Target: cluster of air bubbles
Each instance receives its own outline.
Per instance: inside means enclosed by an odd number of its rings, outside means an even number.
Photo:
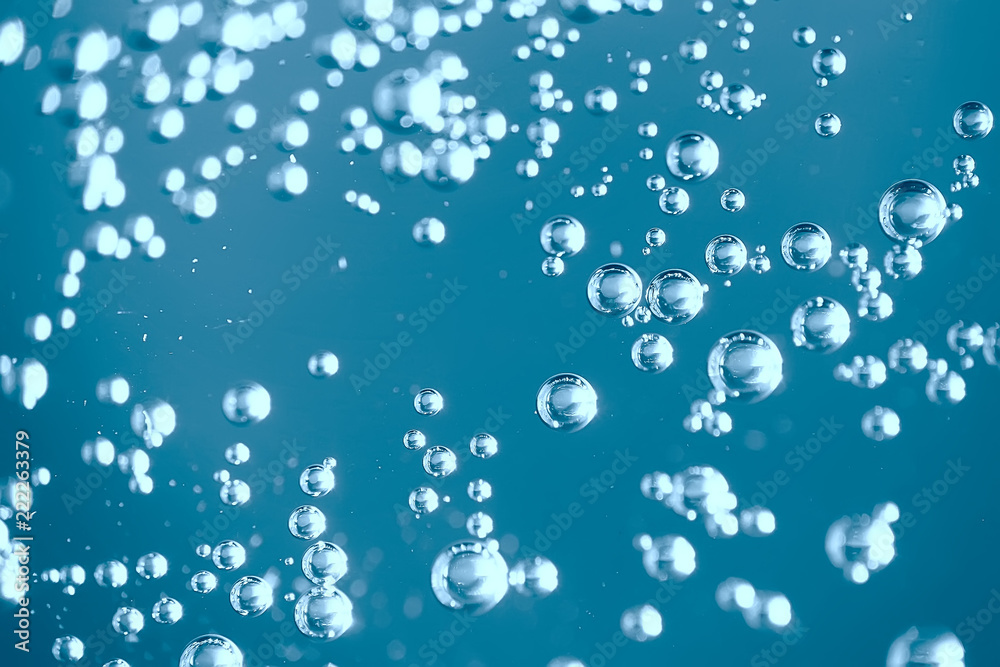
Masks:
[[[585,228],[578,220],[570,216],[560,215],[549,219],[542,227],[540,234],[540,240],[542,248],[547,255],[542,264],[542,271],[544,275],[552,277],[561,275],[565,268],[564,258],[571,257],[580,252],[584,246],[586,238]]]
[[[444,241],[446,234],[446,229],[444,223],[436,217],[424,217],[415,222],[412,229],[412,234],[413,238],[419,245],[428,246],[432,246],[437,245]]]
[[[770,270],[771,266],[770,258],[766,254],[766,245],[756,245],[754,254],[749,258],[748,263],[752,271],[759,275],[766,273]]]
[[[630,84],[630,88],[634,93],[639,94],[645,93],[648,89],[648,82],[646,78],[651,72],[651,64],[649,60],[642,58],[637,58],[630,61],[628,67],[629,71],[635,78]]]
[[[885,667],[907,667],[911,665],[926,665],[934,667],[965,667],[965,647],[959,638],[951,631],[941,628],[932,628],[912,627],[894,640],[890,646]]]
[[[707,374],[714,388],[724,393],[728,399],[736,399],[751,403],[759,402],[769,397],[783,380],[783,360],[777,345],[767,336],[751,330],[739,330],[724,336],[714,343],[709,352],[707,362]]]
[[[733,421],[730,414],[717,408],[725,399],[725,393],[715,389],[710,395],[710,399],[696,399],[691,403],[688,414],[683,418],[683,426],[689,433],[704,432],[714,437],[718,437],[730,433],[733,427]]]
[[[716,591],[716,600],[720,608],[725,611],[736,611],[741,612],[748,626],[755,629],[764,627],[780,633],[791,624],[793,617],[792,609],[789,600],[781,593],[759,590],[747,581],[739,578],[731,578],[721,582]]]
[[[840,49],[833,47],[819,49],[814,55],[812,59],[812,68],[814,72],[819,78],[816,84],[821,87],[827,86],[828,82],[840,76],[846,71],[847,61],[845,54]]]
[[[677,535],[670,535],[654,538],[647,534],[640,534],[633,541],[633,545],[641,552],[643,567],[649,576],[659,581],[683,581],[696,570],[696,554],[692,545],[684,537]]]
[[[382,147],[384,139],[383,130],[374,121],[364,107],[358,106],[352,106],[345,109],[342,113],[342,125],[349,132],[341,138],[339,144],[340,150],[345,153],[357,152],[364,154],[370,153]],[[302,119],[294,119],[288,124],[296,124],[302,128],[298,141],[292,142],[285,140],[282,145],[290,151],[297,144],[302,145],[308,137],[308,129]]]
[[[955,371],[948,368],[948,364],[942,359],[928,364],[929,377],[925,386],[925,392],[928,400],[934,403],[945,403],[953,405],[962,401],[966,395],[966,383],[963,377]]]
[[[900,374],[916,374],[924,370],[928,365],[928,351],[923,343],[907,338],[898,340],[889,347],[888,354],[888,364],[890,369]]]
[[[970,101],[959,106],[954,113],[952,121],[955,132],[964,139],[972,140],[985,138],[993,129],[994,121],[992,111],[986,104],[976,101]]]
[[[887,567],[896,557],[895,540],[892,524],[900,520],[900,511],[896,503],[888,502],[875,507],[871,514],[845,516],[833,523],[828,530],[825,542],[826,553],[832,565],[842,570],[846,579],[858,584],[867,582],[871,574]]]
[[[663,620],[659,611],[653,605],[645,604],[644,605],[628,608],[622,614],[620,621],[620,626],[623,634],[632,641],[643,642],[657,638],[663,631]]]
[[[887,368],[885,362],[873,355],[855,355],[848,364],[841,363],[834,368],[834,378],[840,381],[849,382],[858,388],[875,389],[882,385],[887,380]]]
[[[826,353],[836,351],[849,339],[851,331],[851,322],[849,313],[840,303],[827,297],[817,296],[804,301],[793,312],[790,323],[793,342],[797,347]]]
[[[469,540],[452,544],[441,551],[433,562],[431,570],[431,585],[434,595],[443,606],[455,610],[463,610],[475,617],[489,611],[504,598],[510,586],[508,565],[499,551],[499,546],[494,540],[486,541]]]
[[[744,534],[754,537],[764,537],[773,533],[776,527],[776,520],[772,511],[764,507],[754,506],[741,511],[739,519],[740,527]]]
[[[570,373],[561,373],[546,380],[539,388],[536,400],[536,411],[542,421],[552,429],[568,433],[579,431],[588,425],[597,414],[597,394],[592,385],[581,376]]]
[[[640,489],[645,497],[659,502],[690,521],[702,517],[708,534],[712,537],[732,537],[738,533],[740,525],[737,516],[733,513],[737,505],[737,499],[730,489],[728,480],[716,469],[708,466],[693,466],[671,476],[661,472],[648,473],[640,480]]]
[[[514,20],[527,18],[527,30],[528,42],[516,46],[513,51],[514,59],[521,61],[528,60],[533,53],[543,53],[549,60],[558,60],[565,56],[567,43],[576,43],[580,38],[580,31],[575,28],[563,29],[561,18],[550,14],[539,14],[538,10],[546,3],[535,0],[516,0],[506,4],[507,18]],[[573,12],[564,3],[563,7],[569,16]],[[582,6],[578,9],[584,12],[589,10]],[[617,9],[622,6],[618,2]]]
[[[963,154],[956,157],[953,161],[953,168],[959,180],[952,183],[950,187],[951,192],[957,192],[963,189],[970,188],[977,188],[980,182],[979,176],[975,173],[976,163],[974,158],[971,155]],[[955,218],[954,212],[949,216]],[[955,219],[960,219],[960,215]]]
[[[893,439],[898,435],[901,429],[901,424],[898,414],[890,408],[879,406],[875,406],[864,413],[861,423],[862,431],[866,437],[876,442]]]
[[[842,122],[840,118],[837,114],[830,112],[825,112],[817,116],[814,125],[815,130],[818,135],[825,138],[833,137],[839,134],[842,126]]]
[[[553,562],[544,556],[535,556],[530,558],[525,558],[515,563],[510,570],[508,577],[509,584],[520,595],[533,598],[545,598],[557,589],[559,580],[558,570]]]
[[[541,70],[532,74],[529,78],[529,84],[532,90],[529,99],[531,106],[540,112],[544,112],[554,108],[561,113],[570,113],[574,107],[573,102],[567,97],[562,89],[556,88],[553,74],[547,70]]]
[[[4,355],[0,355],[0,387],[7,398],[15,401],[28,410],[33,409],[37,403],[45,394],[48,388],[48,375],[45,365],[33,358],[17,359]]]
[[[669,171],[676,178],[683,181],[699,181],[704,180],[713,175],[719,166],[720,154],[718,146],[712,138],[705,134],[697,132],[691,132],[676,136],[669,143],[666,150],[666,163]]]
[[[344,201],[357,210],[373,215],[379,214],[381,207],[381,203],[377,201],[369,194],[350,189],[345,192]]]

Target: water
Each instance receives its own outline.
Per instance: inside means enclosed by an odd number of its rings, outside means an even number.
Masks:
[[[998,354],[992,52],[997,9],[985,2],[959,13],[946,3],[848,3],[840,13],[797,16],[784,2],[643,0],[449,3],[281,2],[82,3],[62,0],[0,12],[0,81],[4,94],[0,172],[0,250],[5,268],[0,380],[9,448],[0,509],[0,605],[9,624],[0,664],[163,665],[345,665],[642,664],[811,664],[989,664],[1000,648],[987,618],[999,572],[987,526],[997,521],[988,472],[997,467],[988,426]],[[31,655],[15,647],[16,538],[30,535]],[[31,531],[19,526],[17,479],[20,430],[30,442]],[[823,563],[823,536],[838,517],[848,517],[835,565]],[[457,542],[466,546],[432,584],[435,558]],[[783,247],[783,232],[800,220],[818,221],[815,229]]]

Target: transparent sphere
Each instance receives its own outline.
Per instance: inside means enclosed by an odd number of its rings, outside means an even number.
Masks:
[[[953,116],[953,126],[956,133],[964,139],[980,139],[985,137],[993,130],[994,120],[992,112],[988,106],[980,102],[971,101],[963,104],[956,109]]]
[[[473,455],[479,458],[486,459],[491,458],[498,453],[498,441],[494,436],[484,433],[474,435],[470,442],[470,450]]]
[[[164,576],[168,570],[168,562],[164,556],[155,552],[151,552],[139,557],[136,564],[136,572],[145,579],[158,579]]]
[[[486,613],[502,600],[508,590],[508,567],[503,557],[486,543],[477,541],[455,543],[441,551],[431,566],[431,586],[436,598],[446,607],[465,610],[474,616]]]
[[[827,353],[839,349],[849,338],[851,330],[850,315],[840,303],[826,297],[819,296],[807,300],[797,307],[791,316],[791,327],[793,342],[796,346]]]
[[[587,290],[588,299],[592,307],[599,312],[614,317],[624,316],[632,311],[638,304],[642,297],[642,286],[640,277],[632,268],[622,264],[612,263],[601,266],[595,270],[588,281]]]
[[[423,469],[430,475],[434,477],[443,477],[452,474],[457,468],[457,458],[454,452],[447,447],[438,445],[428,448],[425,452],[423,458]]]
[[[653,316],[660,320],[669,324],[683,324],[690,321],[701,311],[704,301],[704,288],[694,275],[682,269],[670,269],[657,274],[651,281],[646,292],[646,298]]]
[[[917,248],[909,244],[903,245],[896,244],[887,252],[884,258],[885,273],[895,279],[909,280],[917,276],[923,268],[922,255]]]
[[[934,185],[920,179],[907,179],[894,184],[882,195],[879,205],[879,220],[885,234],[894,240],[906,243],[917,243],[926,244],[934,240],[940,233],[948,220],[947,203],[943,195]]]
[[[672,364],[674,357],[673,347],[665,337],[656,333],[645,333],[638,337],[633,344],[631,350],[631,358],[635,367],[641,371],[653,373],[659,373],[665,370]]]
[[[102,587],[111,588],[119,588],[123,586],[127,583],[128,575],[128,570],[124,564],[117,560],[113,560],[101,564],[96,567],[94,573],[94,577],[97,584]]]
[[[645,239],[648,246],[653,247],[660,247],[666,242],[667,236],[664,230],[655,227],[650,229],[646,232]]]
[[[175,623],[183,617],[183,608],[180,602],[173,598],[165,597],[157,601],[154,605],[152,611],[152,619],[158,623],[170,625]]]
[[[307,365],[309,373],[315,377],[319,378],[330,377],[336,374],[339,369],[339,361],[335,354],[329,351],[319,351],[310,356]]]
[[[756,94],[750,86],[740,83],[735,83],[723,87],[719,96],[719,104],[722,110],[728,115],[735,116],[739,118],[753,110],[759,103]]]
[[[965,647],[955,634],[945,629],[912,627],[896,639],[890,646],[885,667],[964,667]]]
[[[302,557],[301,566],[303,573],[314,585],[332,585],[341,579],[348,571],[348,561],[346,553],[337,545],[331,542],[319,541],[307,548]]]
[[[67,662],[74,663],[80,661],[83,657],[85,651],[85,647],[82,641],[78,638],[74,636],[63,636],[54,640],[52,647],[52,656],[59,662]]]
[[[794,43],[801,47],[811,46],[816,41],[816,33],[814,29],[810,27],[800,27],[793,30],[792,37]]]
[[[426,444],[426,437],[420,430],[411,429],[404,434],[403,443],[405,448],[411,450],[418,450],[423,448]]]
[[[418,414],[430,416],[438,414],[443,407],[443,397],[436,389],[422,389],[414,396],[414,407]]]
[[[432,513],[439,507],[440,503],[439,496],[435,490],[431,488],[422,486],[414,489],[410,492],[408,499],[408,504],[411,510],[417,514],[423,515]]]
[[[875,406],[863,415],[861,424],[864,435],[877,442],[894,439],[900,432],[900,420],[896,412],[891,409],[880,406]]]
[[[222,570],[232,570],[240,567],[246,562],[246,551],[242,544],[234,540],[223,540],[212,550],[212,560],[216,567]]]
[[[674,186],[663,188],[658,200],[661,211],[669,215],[679,215],[687,211],[690,205],[690,197],[685,189]]]
[[[756,403],[768,397],[783,379],[783,360],[780,352],[772,340],[758,332],[743,330],[731,333],[719,339],[712,347],[708,356],[708,375],[715,389],[724,392],[729,398],[739,398],[751,403]]]
[[[542,262],[541,269],[544,276],[551,277],[557,277],[563,274],[565,270],[565,263],[561,256],[549,256],[544,258]]]
[[[190,579],[189,584],[192,591],[201,594],[206,594],[212,592],[216,587],[218,583],[218,578],[214,573],[204,570],[195,573]]]
[[[238,479],[234,479],[225,481],[220,488],[220,498],[225,505],[238,506],[246,504],[249,500],[251,495],[251,489],[247,483]]]
[[[233,424],[242,425],[259,422],[269,415],[271,408],[271,399],[269,393],[258,383],[250,382],[228,389],[222,399],[222,409],[227,419]]]
[[[842,125],[841,119],[836,114],[827,112],[819,115],[816,119],[814,125],[816,133],[820,136],[826,138],[836,136],[840,132]]]
[[[321,497],[327,495],[335,486],[335,476],[332,469],[322,464],[314,464],[306,467],[300,475],[299,482],[300,489],[306,494],[313,497]]]
[[[783,236],[781,246],[781,254],[787,265],[794,269],[804,271],[816,271],[824,266],[832,255],[832,242],[827,232],[817,224],[809,222],[801,222],[788,229]]]
[[[588,425],[597,414],[597,393],[587,380],[577,374],[563,373],[551,377],[542,384],[538,391],[536,402],[537,413],[544,423],[553,429],[570,433],[578,431]]]
[[[543,556],[536,556],[532,558],[526,558],[519,561],[511,568],[508,578],[510,584],[518,594],[528,597],[545,598],[558,588],[558,570],[553,562]]]
[[[712,239],[705,248],[705,261],[711,272],[716,274],[731,275],[738,273],[747,265],[748,251],[741,239],[731,235],[721,235]]]
[[[291,512],[288,521],[288,528],[292,535],[300,539],[309,540],[314,539],[324,532],[326,528],[326,518],[322,511],[314,506],[309,505],[305,505],[297,508]]]
[[[833,79],[843,74],[846,69],[847,61],[846,56],[838,48],[824,48],[815,53],[812,60],[812,67],[814,72],[819,76],[828,79]]]
[[[713,175],[719,166],[720,155],[718,146],[709,136],[698,132],[691,132],[678,135],[670,141],[667,147],[666,156],[666,162],[668,169],[673,176],[684,181],[701,181]]]
[[[191,641],[184,650],[179,661],[179,667],[244,667],[244,657],[242,652],[233,641],[223,636],[212,634],[205,634]]]
[[[577,219],[569,216],[555,216],[547,221],[541,229],[540,238],[543,250],[550,255],[565,257],[571,257],[577,254],[584,246],[586,237],[585,228]]]
[[[348,597],[334,586],[317,586],[302,595],[296,602],[293,615],[297,627],[302,634],[308,637],[330,640],[340,638],[353,624],[353,605]]]
[[[112,626],[117,633],[124,636],[133,636],[139,633],[143,629],[145,620],[143,614],[137,609],[130,607],[120,607],[115,613],[112,619]]]
[[[738,189],[730,188],[724,191],[720,198],[720,202],[723,209],[729,212],[738,212],[745,206],[746,200],[745,194]]]
[[[236,582],[230,592],[230,603],[234,610],[242,616],[255,617],[261,615],[273,605],[274,593],[272,586],[260,577],[251,575],[243,577]]]

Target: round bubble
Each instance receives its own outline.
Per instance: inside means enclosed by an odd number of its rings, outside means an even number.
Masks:
[[[353,624],[353,605],[348,597],[334,586],[319,586],[311,589],[300,597],[295,605],[293,614],[296,625],[300,632],[307,637],[331,640],[341,637]]]
[[[308,370],[313,377],[321,378],[330,377],[336,374],[339,369],[339,361],[335,354],[329,351],[318,351],[309,358],[307,365]]]
[[[793,30],[792,37],[794,43],[801,47],[807,47],[812,45],[816,39],[816,33],[813,28],[806,26],[804,27],[800,27]]]
[[[862,430],[865,436],[877,442],[885,440],[890,440],[898,435],[900,431],[900,420],[896,412],[891,409],[880,406],[875,406],[864,414],[862,418]]]
[[[812,60],[812,67],[814,72],[819,76],[828,79],[833,79],[843,74],[846,69],[847,61],[846,56],[838,48],[823,48],[815,53]]]
[[[762,401],[772,393],[783,378],[783,360],[780,352],[772,340],[760,333],[742,329],[721,338],[712,346],[708,356],[708,376],[716,390],[724,392],[728,397],[742,399],[750,403]]]
[[[642,297],[642,288],[640,276],[632,268],[622,264],[612,263],[601,266],[595,270],[588,281],[587,290],[588,299],[592,307],[599,312],[614,317],[621,317],[631,312],[638,304]]]
[[[485,433],[481,433],[472,437],[470,444],[470,450],[473,455],[479,458],[486,459],[491,458],[497,454],[498,450],[498,441],[494,436]]]
[[[549,378],[539,388],[536,401],[537,412],[542,421],[551,428],[569,433],[579,431],[589,424],[597,414],[597,394],[589,382],[581,376],[570,373],[562,373]]]
[[[730,188],[724,191],[720,198],[721,205],[724,210],[735,213],[741,210],[745,205],[746,201],[745,194],[738,189]]]
[[[308,495],[315,497],[319,497],[327,495],[335,486],[335,476],[332,469],[322,464],[314,464],[306,467],[300,475],[299,481],[299,485],[302,491]]]
[[[240,567],[246,562],[246,551],[242,544],[234,540],[222,540],[212,551],[212,560],[216,567],[223,570],[232,570]]]
[[[953,116],[953,126],[956,133],[964,139],[980,139],[985,137],[993,130],[994,120],[991,109],[983,103],[975,101],[971,101],[963,104],[956,109]]]
[[[557,216],[548,220],[542,227],[540,237],[542,248],[547,254],[564,257],[571,257],[577,254],[584,247],[586,234],[583,225],[576,219],[569,216]]]
[[[112,626],[117,633],[124,636],[133,636],[139,633],[144,627],[144,618],[142,614],[139,610],[132,607],[120,607],[115,613],[112,619]]]
[[[810,222],[803,222],[794,225],[786,231],[782,239],[781,248],[781,254],[787,265],[794,269],[804,271],[814,271],[823,267],[832,255],[832,242],[826,231],[820,226]]]
[[[820,136],[826,138],[836,136],[840,132],[842,125],[841,119],[836,114],[827,112],[819,115],[816,119],[814,125],[816,133]]]
[[[681,134],[672,139],[667,147],[666,156],[666,162],[668,169],[673,176],[684,181],[701,181],[713,175],[719,166],[720,155],[718,146],[709,136],[698,132],[690,132]]]
[[[735,83],[726,86],[721,90],[719,98],[719,103],[722,110],[728,115],[733,115],[739,118],[753,110],[753,109],[761,104],[752,88],[745,84],[739,83]]]
[[[417,412],[422,415],[431,416],[438,414],[443,407],[443,397],[437,390],[428,388],[420,390],[414,397],[414,407]]]
[[[694,275],[682,269],[670,269],[657,274],[651,281],[646,292],[646,297],[653,316],[662,321],[671,324],[683,324],[690,321],[701,311],[704,301],[704,288]]]
[[[415,130],[415,124],[427,124],[439,115],[441,108],[441,88],[437,80],[430,74],[424,73],[413,67],[403,70],[396,70],[386,75],[375,84],[372,95],[373,101],[372,107],[377,118],[388,127],[397,131]]]
[[[885,273],[895,279],[909,280],[918,275],[922,269],[922,256],[919,250],[914,246],[908,245],[896,245],[885,254],[884,261]]]
[[[439,495],[434,489],[427,487],[417,487],[410,492],[408,500],[409,507],[417,514],[429,514],[435,511],[439,507],[440,503]]]
[[[618,98],[616,93],[612,88],[605,86],[600,86],[587,92],[584,99],[585,107],[592,113],[596,115],[604,115],[616,110],[618,103]]]
[[[256,382],[250,382],[228,389],[222,399],[222,409],[227,419],[234,424],[241,425],[257,423],[267,417],[271,409],[271,397],[265,388]]]
[[[565,263],[561,256],[549,256],[544,258],[541,265],[542,274],[548,277],[557,277],[563,274],[565,270]]]
[[[304,505],[293,510],[289,516],[288,523],[288,528],[292,535],[300,539],[309,540],[315,539],[325,531],[326,527],[326,518],[322,511],[314,506],[308,505]]]
[[[536,556],[532,558],[526,558],[519,561],[512,567],[508,579],[510,584],[515,590],[521,596],[543,598],[555,591],[558,586],[558,570],[552,561],[542,556]]]
[[[705,261],[711,272],[716,274],[733,275],[740,272],[747,263],[748,251],[743,241],[733,235],[721,235],[712,239],[705,248]]]
[[[212,634],[205,634],[191,641],[184,650],[179,661],[179,667],[244,667],[244,657],[242,652],[233,641],[223,636]]]
[[[158,623],[170,625],[175,623],[183,617],[183,608],[180,602],[172,598],[166,597],[159,599],[153,606],[151,617]]]
[[[673,347],[665,337],[656,333],[645,333],[638,337],[633,344],[631,350],[631,356],[634,366],[641,371],[653,373],[659,373],[665,370],[672,364],[674,356]]]
[[[330,542],[320,541],[307,548],[302,557],[301,568],[306,578],[316,585],[333,585],[347,573],[348,567],[347,555],[339,546]]]
[[[805,301],[796,308],[791,317],[791,327],[793,343],[797,346],[826,353],[839,349],[849,338],[851,330],[850,314],[839,302],[822,296],[818,296]]]
[[[680,187],[672,186],[662,190],[658,200],[661,211],[669,215],[678,215],[687,211],[690,204],[690,197],[686,190]]]
[[[411,429],[404,434],[403,443],[405,448],[411,450],[418,450],[423,448],[426,444],[426,437],[420,430]]]
[[[255,617],[264,613],[273,603],[274,591],[270,585],[259,576],[244,576],[236,582],[230,592],[230,603],[234,610],[242,616]]]
[[[457,458],[454,452],[447,447],[438,445],[428,448],[425,452],[423,458],[423,467],[425,471],[432,476],[437,477],[443,477],[451,474],[457,469]]]
[[[939,235],[948,220],[947,203],[943,195],[934,185],[920,179],[907,179],[896,183],[886,190],[879,201],[879,220],[885,234],[894,240],[906,243],[929,243]]]
[[[442,551],[432,564],[431,575],[432,590],[441,604],[452,609],[464,610],[474,616],[489,612],[508,592],[508,567],[503,557],[486,543],[477,541],[468,541],[453,544]]]

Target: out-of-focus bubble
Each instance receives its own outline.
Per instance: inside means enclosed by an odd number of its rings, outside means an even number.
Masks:
[[[885,667],[910,667],[916,665],[931,667],[965,667],[965,647],[956,635],[950,631],[942,628],[924,628],[912,627],[892,642],[888,654]]]
[[[863,414],[861,424],[864,435],[872,440],[879,442],[892,439],[900,433],[900,420],[896,412],[889,408],[879,406],[875,406]]]
[[[315,377],[320,378],[331,377],[336,374],[339,369],[339,359],[331,351],[322,350],[311,355],[307,363],[308,372]]]
[[[511,569],[508,578],[510,584],[518,594],[528,597],[543,598],[555,591],[558,586],[558,570],[553,562],[543,556],[537,556],[518,561]]]
[[[600,86],[587,92],[584,101],[585,107],[592,113],[596,115],[604,115],[610,113],[616,109],[618,104],[618,97],[616,93],[612,88],[605,86]]]
[[[885,292],[876,292],[878,293],[864,292],[859,298],[858,307],[857,311],[859,316],[870,321],[882,321],[888,318],[893,313],[894,305],[890,296]]]
[[[816,39],[816,31],[812,28],[807,26],[805,27],[800,27],[793,30],[792,35],[793,42],[800,47],[807,47],[812,45]]]
[[[694,548],[684,537],[676,535],[668,535],[663,537],[653,538],[647,535],[641,535],[636,542],[642,553],[642,560],[644,568],[649,576],[660,581],[683,581],[696,570],[696,554]]]
[[[678,53],[683,60],[689,63],[694,63],[703,60],[708,54],[708,45],[704,40],[698,39],[693,39],[682,42],[678,48]]]
[[[474,616],[486,613],[502,600],[509,588],[508,578],[509,574],[508,567],[502,556],[488,543],[477,541],[468,541],[453,544],[441,551],[431,566],[431,585],[434,595],[442,605],[451,609],[464,610]]]
[[[621,616],[620,625],[625,636],[634,641],[643,642],[656,638],[663,632],[663,618],[654,606],[647,604],[637,607],[626,609]]]
[[[887,275],[895,279],[909,280],[915,277],[921,272],[923,265],[923,259],[919,250],[911,245],[901,245],[897,244],[885,254],[883,266]]]
[[[891,524],[899,520],[900,514],[898,506],[891,502],[876,506],[871,515],[845,516],[831,524],[826,537],[826,551],[831,564],[843,571],[845,578],[857,584],[865,583],[869,578],[871,573],[882,570],[892,562],[896,556],[895,537]]]
[[[435,217],[425,217],[415,222],[412,231],[412,235],[414,239],[418,244],[427,246],[438,245],[445,239],[446,231],[444,223]]]
[[[851,331],[850,315],[840,303],[832,299],[820,296],[809,299],[798,306],[791,316],[791,327],[794,344],[805,349],[828,353],[839,349],[849,338]]]
[[[254,382],[248,382],[234,387],[226,391],[222,400],[222,410],[227,419],[232,423],[238,425],[243,425],[261,422],[270,414],[271,406],[271,400],[270,395],[264,387]]]

